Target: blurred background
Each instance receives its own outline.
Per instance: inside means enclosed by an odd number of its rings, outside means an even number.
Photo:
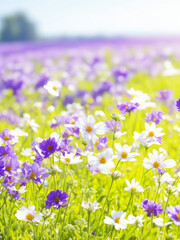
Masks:
[[[26,41],[30,41],[34,40],[38,41],[45,40],[69,39],[116,38],[131,38],[140,37],[144,38],[155,37],[176,37],[180,35],[180,0],[94,0],[15,0],[0,0],[0,42]]]

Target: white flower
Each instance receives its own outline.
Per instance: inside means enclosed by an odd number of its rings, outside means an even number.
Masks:
[[[127,219],[128,223],[128,224],[132,224],[136,226],[141,227],[143,226],[144,218],[143,220],[144,215],[136,216],[135,216],[131,214],[132,215],[129,215]]]
[[[48,83],[43,87],[52,95],[58,97],[60,95],[60,91],[62,87],[61,83],[58,81],[48,81]]]
[[[52,105],[51,105],[47,108],[48,112],[53,113],[55,111],[55,107]]]
[[[136,103],[140,104],[139,105],[138,109],[142,110],[147,108],[150,107],[156,107],[156,104],[155,103],[150,101],[150,96],[149,98],[148,94],[144,93],[143,92],[138,90],[135,90],[132,88],[127,91],[129,95],[130,94],[133,97],[131,101],[131,102]]]
[[[135,179],[132,179],[131,184],[126,178],[125,181],[127,185],[127,187],[123,189],[126,191],[136,193],[144,192],[144,190],[142,186],[140,186],[139,182],[135,182]]]
[[[173,222],[170,222],[164,223],[164,219],[162,218],[155,218],[154,220],[153,218],[153,223],[154,223],[159,227],[161,227],[166,226],[171,224]]]
[[[140,155],[137,153],[130,153],[132,149],[132,146],[129,146],[126,144],[122,146],[121,145],[120,143],[115,143],[115,147],[118,152],[116,152],[116,154],[119,160],[123,161],[121,162],[130,161],[134,161],[137,160],[133,157]]]
[[[16,215],[15,215],[17,219],[26,221],[31,222],[39,222],[42,218],[42,213],[37,214],[37,212],[35,210],[35,206],[29,206],[28,208],[24,206],[22,206],[18,211],[17,209]]]
[[[104,122],[100,122],[96,124],[95,125],[95,120],[93,116],[91,115],[90,115],[86,118],[88,119],[80,118],[77,124],[77,125],[80,129],[80,131],[84,140],[87,142],[90,142],[92,140],[93,144],[94,143],[98,140],[98,137],[95,135],[101,135],[105,133],[106,131],[106,126]]]
[[[27,126],[31,128],[34,132],[38,132],[37,131],[39,127],[39,126],[35,121],[33,118],[32,120],[29,114],[23,114],[23,117],[22,122],[23,126]]]
[[[153,122],[151,125],[147,123],[145,123],[145,128],[146,130],[141,133],[134,132],[134,138],[136,141],[140,141],[143,146],[145,146],[149,147],[154,144],[160,145],[161,141],[160,143],[161,137],[165,134],[161,132],[162,130],[162,128],[156,128],[156,124]]]
[[[154,149],[153,152],[148,154],[149,158],[150,159],[146,158],[143,160],[143,164],[144,168],[149,169],[153,169],[157,170],[158,168],[162,169],[160,168],[171,168],[175,166],[176,166],[176,162],[172,159],[171,159],[164,161],[165,157],[164,153],[160,153],[160,155],[157,150]]]
[[[75,154],[73,153],[68,154],[68,152],[67,154],[66,152],[64,157],[62,154],[60,159],[63,163],[68,164],[77,164],[82,162],[82,161],[79,156],[75,156]]]
[[[94,213],[96,210],[100,208],[99,205],[100,204],[96,201],[92,203],[88,201],[88,202],[83,201],[81,206],[86,210],[89,212],[90,212]]]
[[[105,117],[105,113],[102,111],[96,111],[95,114],[95,116],[104,117]]]
[[[107,216],[105,216],[104,222],[109,225],[111,225],[115,226],[116,231],[117,230],[122,229],[126,229],[127,227],[127,222],[128,224],[127,220],[124,219],[126,214],[126,212],[120,211],[117,212],[113,210],[111,213],[112,218],[111,218]]]
[[[109,173],[110,169],[114,168],[115,165],[113,161],[114,156],[113,155],[113,150],[110,148],[108,148],[103,151],[104,152],[98,153],[95,157],[94,155],[90,155],[88,158],[88,162],[92,169],[97,169],[102,173],[106,174]]]
[[[32,149],[30,148],[25,148],[27,149],[22,149],[21,155],[26,156],[31,156],[32,154]]]

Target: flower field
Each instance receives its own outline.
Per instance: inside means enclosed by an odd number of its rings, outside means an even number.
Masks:
[[[117,239],[129,240],[152,239],[180,239],[180,150],[179,146],[180,130],[180,61],[180,44],[176,41],[121,41],[99,41],[85,42],[77,42],[46,44],[16,44],[0,46],[0,97],[1,101],[0,108],[0,239],[17,240],[72,239],[83,240],[100,239],[104,240]]]

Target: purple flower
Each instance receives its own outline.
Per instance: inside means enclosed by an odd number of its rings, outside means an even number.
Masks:
[[[117,105],[117,108],[120,110],[122,114],[124,114],[128,112],[128,113],[133,112],[138,108],[139,104],[137,103],[128,102],[124,102],[121,104]]]
[[[15,157],[8,159],[8,161],[5,161],[5,172],[6,174],[11,176],[12,175],[17,174],[17,170],[20,168],[20,164],[18,160],[17,156],[13,156]]]
[[[13,148],[12,148],[8,145],[4,146],[0,146],[0,159],[4,159],[4,160],[8,158],[11,158],[15,156],[15,152]]]
[[[171,206],[167,208],[168,217],[173,220],[176,225],[180,225],[180,205],[177,205],[173,207]]]
[[[26,185],[28,181],[32,180],[35,184],[41,183],[42,180],[47,178],[49,175],[47,171],[48,170],[40,166],[35,162],[31,165],[25,162],[24,164],[23,162],[22,173],[22,180],[21,178],[22,185]],[[26,179],[23,179],[24,178]]]
[[[102,137],[98,137],[100,138],[96,141],[95,145],[96,143],[96,146],[97,150],[101,150],[108,147],[107,143],[107,139],[108,140],[106,136]]]
[[[107,128],[111,130],[112,132],[116,131],[114,132],[120,131],[121,127],[122,127],[122,123],[114,120],[113,119],[105,122]]]
[[[158,216],[158,214],[162,214],[164,211],[165,210],[161,209],[161,203],[157,203],[154,201],[146,199],[145,198],[142,202],[141,207],[147,212],[149,217],[150,217],[152,213],[154,216]]]
[[[51,137],[47,139],[42,141],[43,142],[39,143],[39,148],[41,149],[42,153],[44,156],[44,158],[47,158],[57,150],[57,147],[58,145],[55,139],[56,138],[51,138]]]
[[[1,134],[0,132],[0,137],[4,143],[9,144],[10,144],[10,142],[14,137],[15,136],[11,135],[9,129],[4,128],[3,132]]]
[[[10,189],[8,189],[8,193],[15,199],[18,200],[20,198],[19,193],[18,191]]]
[[[158,124],[163,120],[162,115],[165,113],[162,112],[152,111],[152,113],[148,114],[147,115],[145,119],[147,122],[156,122],[154,123]]]
[[[180,111],[180,97],[176,102],[176,106],[178,111]]]
[[[160,90],[159,93],[160,96],[156,98],[158,100],[167,102],[169,100],[173,93],[173,91],[168,89],[164,89],[166,90]]]
[[[59,209],[61,207],[65,207],[67,206],[66,202],[67,203],[69,195],[67,193],[60,190],[55,190],[57,191],[51,191],[47,196],[46,204],[46,208],[51,208],[53,205],[55,209]]]
[[[6,188],[14,186],[17,182],[18,184],[18,179],[14,176],[6,176],[3,182],[2,183]]]
[[[89,171],[93,174],[91,175],[94,175],[100,172],[101,171],[97,168],[95,168],[90,165],[88,165],[88,167]]]

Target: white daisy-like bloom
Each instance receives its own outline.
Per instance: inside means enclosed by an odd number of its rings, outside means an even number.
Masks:
[[[147,169],[152,169],[157,170],[158,168],[162,169],[160,168],[174,168],[172,167],[176,166],[176,162],[172,159],[166,160],[164,162],[165,157],[167,157],[163,154],[165,153],[161,153],[159,154],[157,150],[153,149],[153,153],[150,153],[148,154],[149,158],[150,159],[146,158],[143,160],[143,167]]]
[[[48,112],[53,113],[55,111],[55,107],[52,105],[51,105],[47,108]]]
[[[24,131],[19,128],[15,128],[15,129],[10,131],[13,136],[18,137],[24,137],[28,136],[28,133]]]
[[[60,159],[63,163],[68,164],[78,164],[82,162],[84,160],[81,160],[79,156],[77,156],[73,153],[65,153],[65,156],[62,155],[62,153]]]
[[[100,204],[96,201],[92,203],[89,201],[88,202],[84,201],[83,201],[81,206],[86,210],[89,212],[94,213],[96,210],[100,208],[99,205]]]
[[[134,97],[131,100],[131,102],[136,103],[140,104],[139,105],[137,109],[141,110],[145,109],[149,107],[156,107],[156,104],[155,103],[150,101],[150,98],[148,94],[144,93],[143,92],[138,90],[135,90],[132,88],[127,91],[129,95],[130,93],[131,97]]]
[[[155,123],[153,122],[151,125],[147,123],[145,123],[145,131],[144,131],[141,133],[134,132],[134,137],[135,141],[139,141],[143,146],[145,146],[149,147],[154,144],[160,145],[160,140],[164,134],[164,133],[160,132],[162,131],[162,128],[157,128]]]
[[[84,140],[87,142],[88,142],[92,141],[95,145],[95,143],[98,139],[97,135],[102,135],[106,133],[106,126],[104,122],[95,123],[95,119],[94,119],[93,115],[90,115],[86,118],[88,119],[83,118],[79,118],[77,125],[80,129],[80,131]]]
[[[175,180],[176,179],[172,178],[170,174],[166,172],[160,177],[160,184],[166,183],[170,184],[171,186],[172,184]],[[159,176],[155,176],[153,177],[155,180],[156,185],[158,185],[159,183]]]
[[[136,225],[134,226],[142,227],[143,226],[143,222],[146,220],[143,219],[144,215],[135,216],[131,214],[130,214],[127,219],[128,223],[129,224]]]
[[[25,113],[24,115],[23,113],[22,125],[25,127],[30,127],[34,132],[38,132],[37,131],[39,127],[39,126],[34,119],[31,119],[30,115]]]
[[[131,153],[132,147],[133,146],[129,146],[126,144],[122,146],[121,145],[120,143],[115,143],[115,147],[117,151],[116,154],[119,160],[123,162],[130,161],[134,161],[137,160],[133,157],[138,156],[139,156],[139,153]]]
[[[126,229],[127,227],[127,223],[128,223],[126,219],[124,219],[126,214],[126,212],[120,211],[117,212],[113,210],[111,213],[112,218],[111,218],[107,216],[105,216],[104,223],[109,224],[107,225],[112,225],[114,226],[116,230],[122,229]]]
[[[124,190],[126,191],[135,193],[139,193],[144,192],[144,191],[143,187],[138,183],[140,182],[135,182],[135,177],[133,180],[132,178],[131,184],[126,178],[125,181],[127,185],[126,189],[125,187]]]
[[[70,115],[76,112],[82,112],[83,110],[83,108],[81,104],[79,103],[74,103],[70,104],[67,104],[66,109],[67,107],[67,115]]]
[[[172,222],[170,222],[164,223],[164,219],[162,218],[155,218],[154,220],[153,218],[153,223],[154,223],[159,227],[167,226],[168,225],[172,224]]]
[[[21,154],[21,155],[26,156],[31,156],[32,154],[32,149],[30,148],[25,148],[27,149],[22,149]]]
[[[115,166],[114,162],[113,161],[114,158],[113,151],[111,148],[108,148],[103,151],[104,152],[99,153],[95,156],[96,155],[90,155],[88,158],[88,162],[92,169],[97,169],[102,173],[106,174],[110,173],[110,169],[114,168]]]
[[[48,92],[49,93],[54,96],[57,97],[60,95],[60,91],[62,87],[61,83],[58,81],[48,81],[46,85],[44,87]]]
[[[37,211],[35,210],[35,206],[31,205],[33,206],[29,206],[28,208],[24,206],[23,206],[18,210],[17,211],[15,215],[17,219],[29,222],[38,222],[42,220],[42,218],[43,214],[41,213],[37,214]]]
[[[95,116],[104,117],[105,117],[105,113],[102,111],[96,111],[95,114]]]

